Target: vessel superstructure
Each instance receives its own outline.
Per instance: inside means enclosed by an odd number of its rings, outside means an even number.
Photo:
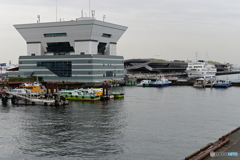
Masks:
[[[193,63],[188,63],[188,67],[186,68],[186,72],[188,76],[188,78],[212,78],[216,76],[217,69],[216,69],[215,65],[208,63],[203,60],[198,60],[197,62]]]

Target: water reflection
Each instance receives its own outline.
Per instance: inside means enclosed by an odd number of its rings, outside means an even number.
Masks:
[[[122,114],[121,102],[117,105],[111,101],[107,102],[71,102],[68,107],[47,107],[37,106],[31,111],[33,116],[24,116],[25,118],[21,127],[22,131],[25,136],[25,143],[21,145],[21,149],[26,154],[33,154],[42,157],[57,158],[58,156],[77,157],[104,157],[117,154],[123,151],[122,147],[116,142],[124,136],[121,130],[125,127],[125,123]],[[29,115],[29,110],[24,113]]]

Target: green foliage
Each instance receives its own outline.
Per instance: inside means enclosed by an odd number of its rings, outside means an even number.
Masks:
[[[146,60],[154,61],[158,61],[165,62],[167,60],[161,59],[150,58]]]
[[[222,64],[220,62],[212,61],[208,61],[208,63],[217,64]]]
[[[37,81],[37,77],[38,79],[38,81],[43,81],[43,78],[42,77],[32,76],[30,77],[25,77],[27,78],[21,77],[9,77],[9,82],[23,82],[27,81],[32,82],[33,81]]]

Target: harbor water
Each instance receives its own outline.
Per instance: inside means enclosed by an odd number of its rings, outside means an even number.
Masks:
[[[0,102],[0,159],[6,159],[10,160],[21,159],[84,159],[94,159],[111,160],[109,159],[130,160],[148,159],[155,160],[172,160],[181,159],[194,152],[209,143],[215,141],[221,136],[234,129],[240,125],[238,121],[240,113],[239,105],[240,101],[239,95],[240,91],[240,87],[232,87],[225,89],[208,88],[202,89],[194,88],[190,86],[170,86],[162,88],[126,86],[126,87],[113,88],[113,90],[122,90],[125,94],[125,98],[106,101],[90,102],[70,102],[70,105],[64,107],[36,106],[26,106],[24,105],[14,106],[10,104],[3,106]]]

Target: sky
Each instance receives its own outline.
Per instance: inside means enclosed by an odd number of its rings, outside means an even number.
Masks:
[[[2,19],[0,27],[1,34],[0,38],[1,44],[1,58],[0,63],[7,63],[18,64],[18,56],[27,55],[27,49],[26,42],[13,26],[15,24],[36,23],[38,14],[41,18],[41,22],[52,22],[60,19],[65,21],[74,20],[80,16],[83,9],[84,16],[88,16],[89,10],[89,1],[91,10],[95,10],[95,19],[102,20],[104,15],[106,16],[105,21],[116,24],[127,26],[127,30],[120,39],[117,44],[117,54],[124,56],[124,59],[141,58],[153,58],[169,60],[192,60],[201,59],[215,61],[222,63],[229,63],[240,66],[240,9],[240,1],[236,0],[141,0],[69,0],[13,0],[0,0],[0,14]]]

